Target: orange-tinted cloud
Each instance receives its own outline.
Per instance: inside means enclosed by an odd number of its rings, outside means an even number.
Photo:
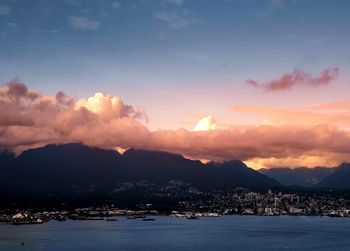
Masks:
[[[292,125],[282,125],[278,126],[268,125],[262,125],[260,126],[234,126],[228,129],[197,132],[191,132],[183,129],[176,131],[161,131],[153,132],[149,143],[147,147],[180,153],[184,154],[193,158],[200,159],[225,160],[230,159],[251,160],[257,158],[264,159],[277,158],[275,159],[296,158],[307,155],[319,158],[321,161],[323,156],[331,156],[340,155],[344,158],[350,159],[350,136],[349,132],[331,126],[323,125],[312,126],[308,127]]]
[[[297,69],[294,69],[291,73],[287,73],[283,75],[279,78],[274,80],[271,80],[265,83],[251,79],[247,79],[246,83],[254,87],[260,88],[269,91],[286,90],[291,89],[295,86],[298,85],[315,86],[319,86],[326,85],[336,78],[339,74],[339,68],[328,68],[319,73],[319,75],[315,76]]]
[[[119,98],[99,93],[88,99],[77,100],[67,96],[63,93],[59,92],[54,96],[47,96],[43,95],[37,91],[29,90],[24,84],[11,82],[6,87],[0,87],[0,130],[1,134],[0,141],[0,147],[6,147],[14,149],[18,151],[38,145],[50,143],[62,143],[76,141],[103,147],[107,147],[117,145],[128,146],[132,143],[136,148],[138,145],[135,138],[148,131],[138,120],[146,117],[143,112],[123,103]],[[114,143],[108,143],[113,139]],[[113,138],[108,139],[109,135]]]
[[[310,105],[308,108],[316,110],[327,111],[331,110],[336,111],[346,111],[350,112],[350,100],[345,100],[336,102],[324,104],[318,104]]]
[[[145,115],[133,107],[125,104],[120,98],[109,95],[99,93],[90,98],[77,100],[60,93],[54,96],[45,96],[39,92],[21,87],[15,94],[9,91],[12,86],[0,87],[0,148],[10,148],[18,152],[26,149],[51,143],[81,142],[88,145],[111,149],[118,147],[125,148],[131,147],[174,152],[196,159],[222,160],[235,159],[243,160],[257,166],[279,166],[283,163],[299,163],[304,160],[304,165],[322,165],[350,160],[350,132],[334,125],[313,123],[306,124],[300,123],[285,123],[273,125],[260,125],[232,126],[225,129],[217,129],[202,131],[189,131],[184,129],[151,131],[141,122]],[[294,120],[299,116],[309,117],[309,114],[291,113],[289,120]],[[277,110],[271,112],[277,117],[286,112]],[[35,98],[27,93],[35,93]]]
[[[334,103],[318,105],[314,105],[302,108],[277,108],[267,107],[245,106],[236,106],[232,108],[233,111],[254,113],[262,116],[266,119],[273,123],[289,123],[309,125],[325,124],[332,125],[343,128],[350,128],[350,101],[343,101]]]

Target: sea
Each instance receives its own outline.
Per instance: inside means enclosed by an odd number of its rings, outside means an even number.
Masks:
[[[74,221],[70,220],[62,222],[52,221],[38,225],[18,225],[0,224],[0,251],[30,250],[65,251],[141,251],[145,250],[154,251],[162,250],[181,251],[194,250],[205,251],[236,250],[316,250],[350,250],[350,218],[309,217],[297,216],[238,216],[204,217],[194,220],[164,216],[152,216],[156,221],[144,221],[140,219],[128,219],[124,217],[116,217],[117,221]]]

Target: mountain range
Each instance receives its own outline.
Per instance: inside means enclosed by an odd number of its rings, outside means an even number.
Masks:
[[[320,187],[331,189],[340,190],[350,190],[350,163],[344,163],[337,167],[335,171],[323,179],[318,185]]]
[[[350,163],[343,163],[338,166],[329,168],[325,167],[306,168],[304,167],[294,169],[286,168],[262,169],[258,171],[274,179],[284,186],[295,187],[304,187],[309,189],[321,191],[323,190],[350,191]]]
[[[222,163],[214,163],[204,164],[199,161],[187,159],[180,155],[164,152],[134,149],[129,149],[121,155],[117,151],[95,148],[76,143],[61,145],[49,145],[39,148],[25,151],[16,158],[7,152],[2,154],[0,166],[1,176],[0,180],[1,192],[27,195],[49,193],[68,193],[72,190],[86,189],[93,186],[95,190],[101,189],[107,191],[114,189],[116,184],[131,182],[147,182],[155,184],[163,184],[172,180],[180,180],[205,190],[220,189],[232,189],[236,187],[243,187],[263,190],[280,187],[279,182],[246,166],[243,162],[236,160],[229,161]]]
[[[0,195],[10,198],[17,196],[34,196],[68,194],[75,196],[92,191],[98,196],[106,195],[114,191],[126,190],[135,184],[152,189],[156,186],[166,186],[169,182],[180,181],[198,188],[204,191],[221,190],[231,190],[239,187],[253,190],[282,189],[289,186],[306,187],[319,190],[325,189],[350,190],[350,164],[345,163],[336,168],[327,168],[319,167],[312,169],[303,168],[291,169],[285,168],[267,169],[256,171],[248,167],[240,160],[233,160],[220,163],[210,162],[204,165],[201,161],[186,159],[182,155],[165,152],[136,149],[130,149],[121,154],[116,151],[96,148],[77,143],[60,145],[50,145],[25,151],[17,157],[9,151],[0,152]]]
[[[320,167],[309,168],[303,167],[297,168],[280,168],[260,169],[259,172],[268,176],[276,180],[282,184],[282,185],[289,186],[313,187],[321,182],[325,178],[334,172],[336,168]]]

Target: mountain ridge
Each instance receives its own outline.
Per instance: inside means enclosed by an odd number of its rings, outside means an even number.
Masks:
[[[103,197],[107,197],[115,191],[133,190],[119,198],[125,199],[134,196],[138,199],[141,193],[145,198],[150,190],[154,195],[172,182],[177,181],[181,184],[188,184],[204,191],[228,191],[239,187],[253,190],[266,191],[270,189],[278,189],[297,190],[303,187],[308,191],[325,191],[329,189],[350,190],[347,181],[350,176],[350,164],[345,163],[337,168],[331,169],[320,167],[312,170],[304,168],[291,170],[285,168],[255,171],[239,160],[232,160],[221,162],[209,162],[205,164],[197,160],[188,159],[181,155],[167,152],[138,149],[132,148],[121,154],[113,150],[106,150],[77,143],[56,145],[53,144],[38,148],[25,151],[17,157],[8,152],[0,154],[0,167],[3,174],[0,178],[0,194],[8,198],[23,196],[39,198],[43,195],[56,196],[61,195],[79,198],[93,193],[96,200]],[[293,181],[300,179],[298,175],[294,177],[290,175],[285,177],[294,184],[287,184],[282,180],[270,174],[281,170],[286,173],[297,172],[304,172],[305,176],[301,175],[302,184]],[[317,184],[305,182],[305,177],[316,177],[314,172],[319,172],[317,178]]]
[[[341,190],[350,190],[350,163],[345,162],[340,165],[337,168],[334,172],[321,181],[318,185],[318,187],[323,188]]]
[[[264,189],[281,186],[278,182],[249,168],[242,162],[237,160],[214,165],[207,165],[195,160],[186,159],[182,155],[159,151],[131,149],[121,154],[113,150],[105,150],[76,143],[60,145],[50,145],[25,151],[12,161],[9,168],[2,170],[4,173],[2,181],[3,186],[39,191],[68,191],[71,187],[95,185],[100,186],[112,186],[117,182],[135,182],[143,180],[158,183],[163,183],[170,180],[183,180],[198,186],[210,189],[223,189],[241,186],[251,188]]]
[[[312,187],[316,185],[322,181],[326,177],[332,173],[337,168],[321,167],[318,167],[311,168],[304,167],[292,168],[284,167],[265,169],[261,169],[257,171],[264,174],[278,181],[283,185],[288,186],[293,186]]]

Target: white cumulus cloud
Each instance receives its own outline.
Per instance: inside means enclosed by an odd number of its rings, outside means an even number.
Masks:
[[[215,119],[211,116],[210,115],[208,116],[203,118],[199,120],[197,124],[196,125],[193,130],[196,131],[205,131],[212,130],[216,129],[216,123]]]

